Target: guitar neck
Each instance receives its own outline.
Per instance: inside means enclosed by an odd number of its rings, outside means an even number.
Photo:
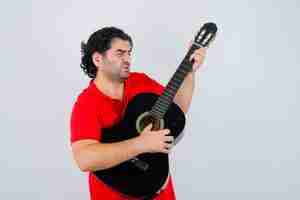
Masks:
[[[162,94],[158,99],[153,107],[150,112],[152,115],[159,119],[162,119],[168,109],[174,98],[176,94],[183,82],[186,76],[192,69],[193,61],[189,61],[189,59],[191,55],[196,49],[200,48],[197,44],[193,44],[185,56],[183,60],[170,80],[164,90]]]

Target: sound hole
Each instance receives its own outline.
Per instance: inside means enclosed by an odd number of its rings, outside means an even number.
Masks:
[[[147,112],[148,113],[144,113],[138,118],[137,123],[137,129],[139,133],[141,133],[145,127],[152,123],[152,130],[158,130],[163,128],[163,120],[155,118],[155,117],[151,115]]]

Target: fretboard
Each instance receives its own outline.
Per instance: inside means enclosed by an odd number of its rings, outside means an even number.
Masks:
[[[176,94],[183,82],[186,76],[192,69],[192,67],[193,61],[189,61],[191,54],[200,47],[196,44],[193,44],[188,52],[168,83],[164,90],[162,94],[158,99],[155,104],[152,108],[150,112],[151,115],[158,119],[162,119],[165,114],[166,113]]]

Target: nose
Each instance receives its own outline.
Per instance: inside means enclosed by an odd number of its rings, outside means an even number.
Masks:
[[[127,54],[124,54],[123,59],[123,61],[130,63],[131,61],[131,55],[129,53],[125,53]]]

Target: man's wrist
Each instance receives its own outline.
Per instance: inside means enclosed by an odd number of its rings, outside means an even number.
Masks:
[[[139,136],[137,137],[136,137],[132,139],[131,140],[134,151],[137,155],[144,153],[144,151],[145,151],[142,143]]]

